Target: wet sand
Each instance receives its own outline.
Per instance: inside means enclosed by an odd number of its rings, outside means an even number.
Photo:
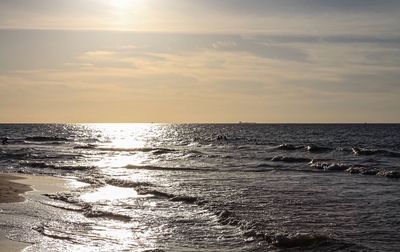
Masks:
[[[0,174],[0,222],[2,218],[8,218],[2,214],[4,204],[24,202],[26,198],[29,196],[24,193],[33,193],[37,192],[42,193],[52,193],[67,190],[66,180],[59,178],[44,176],[14,175],[8,174]],[[7,233],[0,230],[0,252],[7,251],[13,252],[20,251],[32,244],[20,242],[10,240],[6,238]]]
[[[17,252],[21,251],[25,248],[31,244],[29,244],[20,242],[12,241],[2,236],[0,236],[0,251],[3,252]]]
[[[6,203],[21,202],[26,199],[20,195],[33,189],[28,185],[15,182],[17,180],[22,180],[25,178],[11,175],[4,174],[0,174],[0,203]],[[0,251],[20,251],[29,245],[24,243],[9,240],[9,239],[5,238],[3,234],[0,234]]]
[[[16,181],[25,179],[22,177],[20,177],[12,175],[4,174],[0,174],[0,203],[5,203],[20,202],[25,200],[25,199],[21,194],[32,190],[31,186],[30,186],[25,183],[20,183],[16,182]]]

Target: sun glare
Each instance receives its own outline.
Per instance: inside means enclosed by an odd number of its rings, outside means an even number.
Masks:
[[[137,0],[109,0],[108,3],[114,7],[121,9],[123,9],[131,7],[136,1]]]
[[[113,17],[113,23],[120,29],[125,29],[129,30],[136,24],[147,8],[146,0],[100,0],[110,9],[110,13],[112,13]]]

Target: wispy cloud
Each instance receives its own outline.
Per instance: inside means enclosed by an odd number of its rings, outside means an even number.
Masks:
[[[88,108],[86,112],[95,114],[96,107],[106,102],[113,108],[106,108],[107,113],[113,111],[110,120],[121,120],[132,107],[140,107],[142,111],[136,118],[141,121],[159,121],[166,120],[167,111],[176,111],[170,121],[202,121],[209,114],[209,120],[216,121],[243,120],[278,121],[292,121],[301,113],[303,121],[327,120],[338,120],[344,111],[357,113],[352,120],[368,121],[372,118],[382,118],[381,114],[386,114],[385,120],[398,120],[398,113],[392,110],[392,106],[399,106],[399,64],[393,56],[399,50],[396,38],[383,42],[365,37],[337,37],[257,36],[161,34],[96,32],[93,40],[85,39],[86,46],[72,43],[89,35],[81,32],[62,32],[64,38],[70,38],[71,43],[58,44],[60,32],[41,31],[33,32],[2,31],[8,34],[14,34],[15,40],[8,38],[10,44],[1,46],[2,53],[8,53],[8,59],[15,58],[16,64],[12,65],[5,61],[1,63],[9,68],[3,69],[0,80],[3,121],[11,107],[24,107],[34,113],[46,111],[53,115],[53,104],[57,102],[69,111],[68,120],[84,120],[84,117],[72,116],[80,113],[76,103]],[[51,45],[53,51],[62,53],[54,58],[41,43]],[[37,47],[32,47],[30,36],[37,40]],[[29,47],[33,54],[19,49]],[[99,121],[100,117],[91,116],[90,120]],[[380,103],[379,107],[371,108],[374,102]],[[37,64],[39,55],[42,62]],[[109,41],[110,33],[114,38]],[[215,112],[216,107],[222,108]],[[195,110],[198,116],[193,115]]]

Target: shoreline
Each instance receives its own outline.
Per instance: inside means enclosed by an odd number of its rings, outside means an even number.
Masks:
[[[68,190],[67,181],[66,179],[54,177],[7,173],[0,173],[0,222],[2,218],[7,218],[7,216],[2,214],[3,210],[2,206],[16,204],[24,204],[29,197],[29,194],[38,193],[53,193]],[[18,252],[33,244],[29,243],[21,242],[8,239],[5,232],[0,230],[0,251]]]
[[[21,202],[25,201],[25,197],[21,196],[21,195],[25,193],[33,190],[33,189],[29,184],[23,183],[19,183],[20,181],[25,179],[25,177],[12,174],[0,174],[0,203],[10,203]]]

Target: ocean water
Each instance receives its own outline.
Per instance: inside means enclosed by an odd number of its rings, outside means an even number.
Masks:
[[[0,146],[0,171],[65,177],[81,184],[69,193],[38,195],[31,199],[28,207],[22,203],[4,207],[0,213],[0,225],[10,239],[33,243],[25,251],[400,251],[400,124],[137,124],[66,124],[4,125],[0,127],[0,137],[8,137],[8,144]]]

